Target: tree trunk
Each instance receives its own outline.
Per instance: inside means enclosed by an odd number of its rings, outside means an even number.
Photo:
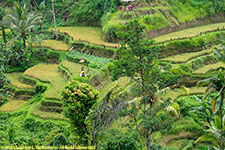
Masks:
[[[220,144],[221,149],[224,149],[223,136],[223,106],[224,94],[222,91],[221,97],[220,106],[220,110],[221,124],[221,131]]]
[[[6,38],[5,32],[4,25],[2,25],[2,34],[3,40],[5,44],[7,43]]]
[[[26,35],[25,31],[22,31],[23,44],[25,49],[26,49]]]
[[[144,95],[144,99],[145,98],[146,98],[145,87],[145,81],[143,73],[143,71],[142,69],[140,73],[141,77],[142,91]],[[150,147],[151,143],[149,139],[149,133],[147,130],[146,136],[146,140],[147,150],[150,150]],[[147,118],[147,104],[146,99],[145,99],[144,100],[144,115],[145,121]],[[146,129],[148,130],[147,127]]]
[[[58,35],[56,25],[55,13],[54,6],[54,0],[52,0],[52,10],[54,23],[55,31],[56,37],[56,41],[58,39]]]

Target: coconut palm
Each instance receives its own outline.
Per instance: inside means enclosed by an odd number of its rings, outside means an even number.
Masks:
[[[23,44],[25,48],[26,46],[26,40],[27,32],[29,32],[33,27],[34,29],[35,25],[41,21],[41,16],[38,14],[34,14],[33,12],[29,12],[27,7],[26,4],[24,4],[22,5],[19,1],[18,3],[14,3],[14,7],[9,9],[8,13],[6,15],[3,19],[4,22],[14,31],[17,36],[22,37],[23,41]]]

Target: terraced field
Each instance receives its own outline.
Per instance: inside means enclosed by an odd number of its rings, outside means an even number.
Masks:
[[[23,73],[13,73],[7,74],[11,81],[10,85],[19,89],[24,89],[33,90],[33,86],[25,83],[21,80],[21,76],[24,75],[34,79],[38,79],[41,83],[45,83],[49,85],[47,90],[44,95],[44,98],[38,103],[32,106],[32,115],[42,118],[46,119],[50,118],[57,119],[65,119],[61,113],[55,113],[55,110],[51,110],[52,106],[53,107],[61,108],[62,103],[60,99],[60,94],[62,89],[68,82],[69,78],[64,77],[65,72],[66,70],[69,76],[70,77],[74,76],[79,78],[82,65],[68,60],[64,60],[57,64],[39,64],[30,68]],[[59,27],[60,32],[66,32],[76,40],[85,41],[96,44],[104,44],[107,46],[113,46],[117,44],[115,44],[104,42],[101,38],[101,32],[100,28],[84,27]],[[190,63],[203,56],[207,56],[213,54],[213,47],[206,50],[200,50],[196,52],[184,53],[174,55],[160,59],[160,61],[168,62],[172,62],[172,65],[178,64],[183,64]],[[156,39],[158,42],[168,40],[169,37],[176,38],[180,37],[181,34],[184,37],[191,37],[197,35],[197,31],[200,32],[204,32],[208,30],[215,30],[218,26],[222,27],[225,23],[221,23],[219,24],[215,24],[188,29],[158,37]],[[121,89],[126,89],[130,81],[130,79],[126,77],[123,77],[114,82],[110,81],[106,79],[99,84],[96,88],[100,90],[100,98],[104,97],[110,89],[118,85]],[[66,54],[70,47],[70,46],[61,41],[50,40],[46,40],[42,45],[56,51],[61,51]],[[27,102],[23,100],[19,100],[20,97],[16,99],[10,99],[8,103],[4,105],[0,108],[0,111],[15,111],[23,107]],[[193,71],[191,74],[203,74],[207,73],[211,69],[215,69],[222,66],[224,67],[224,64],[220,63],[212,63],[208,65],[202,65]],[[170,90],[165,94],[160,96],[163,98],[171,98],[175,101],[178,97],[186,95],[186,93],[178,88],[176,89]],[[111,61],[109,59],[105,60],[87,54],[82,54],[73,50],[74,54],[70,54],[76,57],[84,57],[91,60],[93,62],[103,62],[105,64]],[[205,88],[198,88],[194,86],[188,88],[190,94],[198,94],[204,92]],[[91,69],[85,66],[85,71],[89,71],[93,73],[98,73],[99,70]],[[50,108],[50,113],[48,109],[48,108]],[[45,109],[40,109],[42,107]],[[57,110],[56,112],[61,112]]]
[[[171,98],[172,100],[173,101],[174,101],[178,98],[182,96],[186,96],[188,94],[180,88],[175,88],[177,89],[169,90],[164,94],[160,96],[160,97],[164,99]],[[194,87],[189,87],[191,88],[187,88],[189,96],[190,95],[198,94],[205,93],[203,92],[207,89],[204,87],[200,88]]]
[[[8,102],[2,106],[0,108],[0,112],[12,112],[18,110],[24,106],[27,102],[28,101],[22,100],[8,99]]]
[[[104,44],[106,46],[114,47],[119,45],[117,44],[109,43],[102,40],[101,32],[102,32],[101,28],[97,27],[58,27],[57,30],[58,30],[62,33],[66,32],[67,33],[75,39],[73,40],[80,41],[89,42],[93,44],[99,44],[97,45]],[[54,29],[50,28],[49,31],[53,30]]]
[[[153,38],[157,41],[155,42],[161,42],[166,41],[171,39],[186,38],[196,36],[207,31],[215,30],[219,27],[221,29],[225,27],[225,22],[221,23],[211,24],[208,25],[195,27],[196,28],[191,28],[175,32],[171,33],[156,37],[157,38]]]
[[[167,57],[160,59],[162,61],[169,61],[175,63],[184,63],[194,58],[198,58],[197,57],[209,54],[213,52],[213,51],[212,47],[211,49],[204,50],[196,52],[184,53],[180,54]]]
[[[70,46],[67,44],[61,41],[51,40],[46,40],[42,43],[42,47],[45,47],[50,48],[54,50],[61,51],[69,51]]]
[[[43,82],[46,82],[51,84],[51,88],[46,92],[45,97],[47,99],[51,99],[60,100],[60,96],[61,90],[62,90],[64,86],[67,82],[61,75],[58,71],[58,65],[56,64],[40,64],[26,70],[24,74],[27,76],[37,79]]]
[[[222,67],[225,68],[225,64],[221,62],[218,62],[218,63],[206,65],[198,69],[193,72],[195,74],[206,74],[208,71]]]
[[[61,62],[60,65],[63,65],[61,66],[68,70],[72,77],[73,76],[78,76],[79,78],[81,70],[81,69],[83,65],[81,64],[74,63],[67,60],[65,60]],[[88,67],[84,66],[85,73],[88,69]]]
[[[15,73],[6,74],[7,76],[10,80],[10,85],[13,86],[14,86],[20,89],[33,89],[33,87],[32,86],[21,82],[21,75],[24,73],[17,72],[13,72]]]

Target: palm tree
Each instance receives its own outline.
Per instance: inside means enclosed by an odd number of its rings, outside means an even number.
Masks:
[[[58,35],[56,27],[56,22],[55,15],[54,4],[54,0],[52,0],[52,11],[54,24],[56,37],[56,41],[58,39]]]
[[[35,27],[35,25],[41,21],[41,17],[39,14],[35,14],[31,12],[28,11],[26,4],[24,4],[22,5],[19,1],[18,3],[14,3],[14,7],[9,9],[8,14],[7,12],[6,17],[3,18],[4,22],[6,22],[10,28],[14,31],[16,35],[23,38],[23,44],[25,48],[26,46],[26,35],[31,29]]]

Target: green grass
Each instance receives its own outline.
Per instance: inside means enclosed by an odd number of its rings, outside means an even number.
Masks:
[[[46,40],[42,43],[42,47],[45,47],[50,48],[54,50],[63,51],[69,51],[70,46],[67,44],[61,41],[51,40]]]
[[[225,22],[222,23],[210,24],[208,25],[195,27],[193,28],[186,29],[179,31],[163,35],[159,36],[155,38],[153,38],[157,41],[155,42],[160,42],[167,41],[167,40],[180,38],[189,37],[197,36],[201,32],[205,32],[210,30],[214,30],[218,27],[223,28],[221,27],[225,26]]]
[[[10,80],[10,85],[13,86],[14,86],[20,89],[33,89],[33,87],[31,85],[25,84],[20,81],[20,78],[23,73],[14,72],[16,73],[12,73],[6,74],[7,76]]]
[[[176,89],[169,90],[165,93],[159,96],[161,97],[158,98],[162,98],[165,99],[170,98],[174,101],[181,96],[183,96],[188,95],[180,88],[174,88]],[[189,87],[191,88],[187,88],[189,93],[189,95],[197,94],[201,93],[205,93],[204,92],[206,88],[204,87],[199,88],[195,87]]]
[[[61,91],[64,87],[67,82],[61,75],[58,71],[58,65],[56,64],[40,64],[26,70],[24,74],[30,77],[41,80],[42,81],[49,82],[51,85],[51,89],[46,92],[45,98],[48,99],[56,99],[60,100],[60,97]]]
[[[108,43],[109,42],[104,42],[101,37],[102,37],[101,33],[101,31],[102,33],[101,28],[97,27],[58,27],[57,30],[60,30],[61,33],[66,32],[71,36],[75,39],[74,40],[80,41],[84,41],[89,42],[95,44],[103,44],[107,46],[112,46],[110,47],[118,46],[118,44]],[[53,30],[51,27],[49,30]]]
[[[193,72],[195,74],[204,74],[213,69],[216,69],[220,67],[225,67],[225,64],[221,62],[218,62],[218,63],[206,65],[198,69]]]
[[[41,111],[38,107],[40,105],[34,105],[31,110],[31,114],[34,116],[38,117],[42,119],[46,119],[61,120],[66,120],[66,119],[63,115],[62,113],[50,112],[45,112]]]
[[[120,89],[121,88],[124,89],[128,84],[130,82],[130,78],[126,77],[122,77],[117,80],[113,82],[111,81],[112,82],[107,82],[100,91],[100,95],[99,96],[100,98],[104,98],[105,96],[110,90],[118,85]]]
[[[83,65],[75,63],[65,60],[60,63],[64,68],[68,69],[68,70],[72,75],[73,76],[80,76],[81,69]],[[85,65],[85,73],[88,69]]]
[[[28,101],[20,100],[8,99],[8,102],[2,106],[0,107],[0,111],[3,112],[12,112],[17,110],[23,107],[27,102]]]
[[[212,53],[214,51],[211,49],[206,49],[208,50],[197,51],[199,52],[184,53],[177,55],[170,56],[165,58],[159,59],[162,61],[170,61],[176,63],[183,63],[189,61],[191,59],[204,55]]]

